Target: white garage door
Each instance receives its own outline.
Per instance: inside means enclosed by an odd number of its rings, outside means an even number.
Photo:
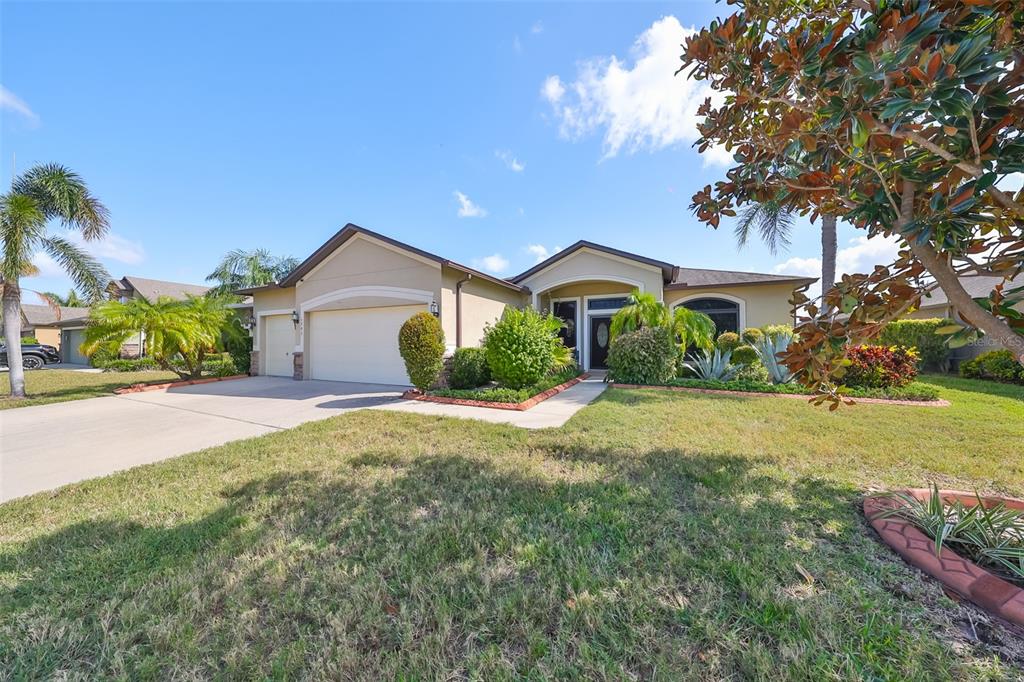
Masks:
[[[386,384],[409,385],[409,380],[398,347],[398,332],[403,323],[416,313],[427,310],[425,305],[315,312],[309,316],[309,349],[310,377],[314,379]]]
[[[290,315],[271,315],[263,317],[263,323],[265,331],[265,346],[262,352],[264,356],[266,374],[272,376],[284,376],[291,377],[293,373],[293,353],[295,345],[295,327]]]

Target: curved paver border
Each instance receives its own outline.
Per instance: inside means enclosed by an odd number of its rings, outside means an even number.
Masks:
[[[934,541],[910,523],[898,517],[877,518],[879,514],[900,505],[900,500],[886,496],[871,496],[864,499],[863,510],[869,522],[884,542],[896,551],[905,561],[927,573],[957,594],[1007,621],[1024,626],[1024,590],[1002,579],[944,546],[938,556],[934,551]],[[944,490],[939,492],[945,503],[960,501],[966,504],[977,504],[977,498],[971,493]],[[983,504],[1003,502],[1008,508],[1024,510],[1024,500],[998,497],[982,497]],[[903,491],[922,501],[928,499],[932,492],[927,489],[908,489]]]
[[[161,390],[172,388],[231,380],[249,378],[248,374],[240,374],[223,377],[209,377],[191,380],[186,380],[153,384],[134,384],[113,390],[116,395]]]
[[[738,391],[692,387],[655,385],[642,385],[611,382],[610,386],[614,388],[631,389],[650,389],[716,395],[722,395],[759,398],[764,397],[811,400],[815,396],[806,394],[753,392]],[[952,404],[944,398],[930,401],[848,397],[856,403],[932,407],[948,407]]]
[[[481,401],[424,394],[415,389],[404,392],[402,398],[435,403],[517,411],[524,411],[529,409],[549,398],[562,392],[588,378],[590,374],[584,373],[575,378],[537,394],[526,400],[518,403],[505,403],[490,401]]]

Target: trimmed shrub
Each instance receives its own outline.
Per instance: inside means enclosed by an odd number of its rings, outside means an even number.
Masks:
[[[443,359],[445,347],[443,330],[438,319],[427,312],[420,312],[409,318],[402,326],[399,332],[399,349],[406,366],[407,373],[414,386],[425,391],[438,379],[443,368]]]
[[[37,338],[33,336],[22,336],[21,339],[21,345],[30,345],[40,344]]]
[[[202,374],[205,375],[218,377],[233,376],[241,373],[232,356],[228,353],[224,353],[212,358],[206,359],[202,364]]]
[[[1011,351],[1004,349],[987,351],[968,361],[961,363],[960,368],[960,374],[965,377],[1024,384],[1024,367],[1018,363]]]
[[[607,362],[611,379],[624,383],[647,384],[663,384],[675,377],[677,350],[670,330],[664,327],[646,327],[633,332],[622,334],[613,341],[609,350]]]
[[[449,376],[449,386],[454,389],[471,389],[484,385],[490,381],[490,373],[484,348],[458,348],[454,353]]]
[[[725,332],[718,336],[716,344],[719,349],[724,352],[734,350],[742,344],[740,336],[733,332]]]
[[[534,384],[554,369],[571,364],[571,355],[557,335],[563,324],[560,319],[550,314],[546,316],[530,308],[520,310],[508,306],[498,322],[486,328],[483,346],[492,378],[504,387],[518,389]]]
[[[955,323],[951,320],[936,318],[930,319],[906,319],[890,322],[882,331],[877,340],[880,345],[910,347],[916,348],[920,357],[919,368],[946,369],[950,351],[947,342],[950,336],[937,334],[936,329]]]
[[[758,361],[758,357],[757,353],[753,347],[749,345],[740,345],[733,350],[731,358],[733,363],[746,366]]]
[[[107,372],[129,372],[150,371],[159,369],[157,363],[151,357],[142,357],[144,358],[126,359],[117,359],[109,360],[93,365]]]
[[[744,344],[751,346],[753,346],[764,338],[764,334],[759,328],[748,328],[743,331],[741,337]]]
[[[735,375],[734,380],[761,383],[771,383],[770,373],[760,361],[755,359],[752,363],[742,365]],[[735,352],[732,357],[735,359]]]
[[[787,336],[792,337],[794,332],[792,325],[784,324],[772,324],[770,325],[766,325],[760,328],[761,331],[765,337],[774,339],[775,337],[782,336]]]
[[[915,350],[897,346],[890,347],[861,345],[849,348],[847,354],[850,363],[841,379],[845,386],[877,388],[898,387],[905,386],[917,377],[917,365],[919,358]]]

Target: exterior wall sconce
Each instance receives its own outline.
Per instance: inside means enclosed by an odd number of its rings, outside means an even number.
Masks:
[[[243,323],[242,325],[245,329],[250,330],[254,329],[256,325],[256,319],[254,316],[250,315]]]
[[[439,315],[439,307],[436,301],[431,301],[429,308],[430,314],[436,317],[440,316]]]
[[[300,316],[298,312],[299,311],[293,311],[292,314],[291,318],[295,326],[299,326],[298,325],[300,321]]]

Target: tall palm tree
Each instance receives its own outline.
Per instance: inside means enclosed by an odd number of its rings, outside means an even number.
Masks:
[[[88,307],[89,302],[80,296],[75,289],[70,289],[66,296],[62,296],[54,292],[43,292],[38,295],[52,305],[66,307]]]
[[[748,243],[752,232],[756,231],[774,256],[791,246],[791,234],[795,215],[792,209],[783,206],[773,199],[765,202],[750,205],[740,213],[738,222],[734,231],[738,246],[742,248]],[[823,293],[833,286],[836,281],[837,233],[835,214],[822,214],[821,219],[821,251],[822,255],[821,282]]]
[[[63,268],[78,289],[88,297],[99,297],[110,278],[102,265],[90,254],[66,238],[49,232],[47,224],[56,219],[66,228],[77,230],[85,240],[95,240],[103,237],[109,229],[108,210],[90,191],[79,175],[59,164],[45,164],[35,166],[15,178],[9,191],[0,196],[0,237],[2,241],[0,272],[4,334],[8,340],[21,338],[21,312],[22,289],[19,279],[34,270],[31,260],[36,252],[43,251]],[[20,345],[9,343],[7,349],[11,398],[26,397]]]
[[[256,249],[248,251],[240,249],[228,251],[215,270],[205,279],[219,283],[211,291],[215,294],[229,294],[240,288],[260,286],[277,282],[299,265],[299,260],[293,257],[274,257],[267,249]]]

